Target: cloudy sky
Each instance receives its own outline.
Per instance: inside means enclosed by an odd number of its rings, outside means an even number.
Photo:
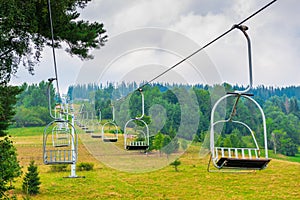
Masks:
[[[113,80],[117,82],[125,80],[150,80],[156,75],[179,61],[227,30],[234,24],[239,22],[269,2],[271,0],[108,0],[93,0],[81,13],[81,18],[85,20],[103,22],[109,38],[107,44],[100,50],[92,52],[96,58],[92,61],[83,62],[76,57],[71,57],[62,50],[56,50],[59,75],[59,83],[64,93],[69,85],[82,81],[83,77],[93,82]],[[252,41],[253,67],[254,85],[281,86],[300,85],[300,31],[300,16],[299,12],[300,2],[296,0],[278,0],[277,2],[255,17],[245,23],[249,28],[248,33]],[[201,83],[228,82],[234,84],[247,84],[247,54],[245,37],[238,31],[233,31],[207,48],[193,59],[178,66],[161,81],[181,81],[191,83]],[[13,78],[12,83],[19,84],[25,81],[35,83],[45,80],[54,75],[52,56],[50,49],[45,49],[43,56],[43,60],[36,68],[35,75],[31,76],[21,67],[16,77]]]

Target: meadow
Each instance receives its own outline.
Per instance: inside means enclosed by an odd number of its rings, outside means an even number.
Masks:
[[[38,167],[41,183],[40,194],[31,197],[31,199],[122,199],[227,199],[300,199],[300,169],[299,156],[291,158],[279,155],[275,155],[270,152],[270,157],[273,158],[269,165],[265,170],[248,173],[211,173],[207,172],[208,157],[200,158],[199,156],[200,144],[192,144],[184,154],[180,156],[181,164],[177,173],[173,167],[168,165],[160,169],[149,172],[139,173],[130,173],[114,169],[105,165],[96,158],[90,152],[83,144],[80,139],[78,148],[79,152],[78,163],[85,162],[89,162],[94,164],[94,170],[90,171],[77,171],[77,176],[83,176],[86,178],[63,178],[69,176],[70,171],[62,172],[52,172],[50,166],[43,164],[42,155],[42,147],[43,127],[39,128],[20,128],[10,129],[9,134],[11,135],[18,152],[18,158],[25,173],[30,160],[34,160]],[[22,199],[24,195],[21,190],[22,176],[14,184],[16,188],[13,192],[17,195],[18,199]]]

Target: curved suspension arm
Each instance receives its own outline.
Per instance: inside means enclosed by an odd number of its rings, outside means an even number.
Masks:
[[[48,81],[49,81],[47,89],[48,93],[48,104],[50,117],[54,119],[58,119],[57,118],[53,116],[52,112],[51,103],[51,95],[50,86],[54,80],[57,80],[54,78],[49,78]]]
[[[102,120],[102,118],[101,109],[98,109],[99,113],[98,117],[100,118],[98,119],[100,124]]]
[[[116,121],[115,120],[115,109],[113,104],[111,104],[112,110],[112,122]]]
[[[248,68],[249,72],[249,83],[246,89],[241,91],[237,90],[237,91],[234,92],[236,93],[243,94],[248,92],[252,87],[253,83],[252,66],[252,62],[251,47],[251,43],[250,38],[248,34],[246,32],[248,29],[248,27],[243,25],[234,25],[233,28],[236,28],[242,31],[245,37],[246,37],[248,50],[248,60],[249,70]]]
[[[138,90],[140,92],[142,99],[142,112],[141,116],[134,118],[140,120],[144,117],[144,98],[143,91],[140,87]]]
[[[234,120],[233,120],[230,122],[240,124],[248,129],[248,130],[251,134],[253,140],[256,148],[257,149],[259,150],[259,147],[257,141],[255,137],[254,132],[246,123],[240,121]],[[215,126],[220,123],[226,123],[230,120],[220,120],[215,122],[214,121],[213,126]]]

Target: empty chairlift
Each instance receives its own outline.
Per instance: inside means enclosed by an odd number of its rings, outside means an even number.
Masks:
[[[91,137],[94,138],[102,138],[102,130],[101,119],[102,121],[101,116],[101,111],[99,108],[98,112],[99,111],[98,117],[99,115],[98,120],[97,118],[95,122],[94,120],[94,131],[95,132],[91,133]]]
[[[71,123],[68,118],[69,114],[64,112],[64,110],[61,111],[59,117],[56,114],[56,117],[53,116],[51,110],[51,102],[49,97],[49,107],[50,115],[54,120],[47,125],[44,130],[43,137],[43,158],[44,164],[76,164],[77,159],[78,139],[74,125],[74,114],[71,115]],[[51,82],[56,79],[49,79],[48,92],[50,98],[50,92],[49,88],[51,84]]]
[[[75,164],[77,160],[77,150],[78,140],[76,132],[74,126],[70,123],[64,120],[62,120],[56,119],[48,124],[45,128],[44,130],[43,141],[43,156],[44,164]],[[64,132],[64,136],[60,138],[56,138],[54,143],[53,139],[51,139],[51,134],[53,138],[53,130],[57,130],[57,127],[62,123],[63,123],[67,126],[65,130],[69,130],[66,132]]]
[[[140,95],[141,93],[142,103],[142,115],[138,117],[131,119],[125,124],[124,131],[124,148],[127,150],[139,150],[144,151],[148,150],[149,146],[149,129],[147,123],[142,119],[144,116],[144,96],[142,90],[143,89],[139,89]]]
[[[82,111],[81,116],[81,129],[85,131],[88,130],[88,119],[89,115],[88,117],[88,111]]]
[[[105,142],[117,142],[118,140],[118,127],[115,122],[115,112],[114,107],[115,106],[111,105],[112,109],[112,120],[107,122],[103,124],[102,129],[102,141]]]
[[[89,115],[88,113],[88,117],[89,117],[86,122],[86,126],[88,128],[84,131],[87,133],[94,133],[95,125],[94,117],[94,113],[92,112],[91,111]]]
[[[211,157],[208,166],[208,171],[214,171],[209,169],[212,161],[214,167],[220,170],[223,169],[227,169],[235,171],[240,170],[260,170],[266,168],[271,159],[268,158],[267,139],[266,121],[265,116],[263,110],[257,102],[250,96],[254,96],[248,93],[252,87],[252,72],[251,49],[251,45],[249,37],[246,32],[248,28],[245,26],[234,26],[243,32],[246,37],[248,46],[249,68],[249,84],[247,88],[243,91],[237,91],[227,94],[219,99],[215,104],[212,109],[211,115],[210,134],[210,145]],[[235,127],[242,127],[242,130],[246,130],[247,134],[251,136],[253,143],[252,147],[237,147],[219,146],[215,146],[217,139],[216,135],[218,135],[216,130],[218,125],[230,124],[229,123]],[[239,102],[243,100],[252,103],[256,107],[260,114],[261,118],[261,128],[263,131],[263,140],[264,146],[262,150],[261,150],[255,137],[254,132],[249,125],[245,122],[239,121],[236,114],[238,111],[237,107]],[[220,108],[224,109],[225,102],[231,98],[235,99],[233,106],[229,114],[227,119],[215,120],[217,114],[216,109]]]

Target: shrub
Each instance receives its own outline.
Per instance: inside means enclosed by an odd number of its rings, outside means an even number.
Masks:
[[[60,172],[67,171],[67,165],[63,164],[58,164],[60,165],[51,165],[51,171],[54,172]]]
[[[89,171],[93,170],[94,165],[95,164],[91,163],[81,162],[83,163],[79,163],[77,166],[78,170],[81,171]]]
[[[171,163],[169,164],[173,166],[174,166],[175,171],[177,172],[178,171],[178,167],[181,163],[181,161],[179,161],[178,157],[176,160]]]

